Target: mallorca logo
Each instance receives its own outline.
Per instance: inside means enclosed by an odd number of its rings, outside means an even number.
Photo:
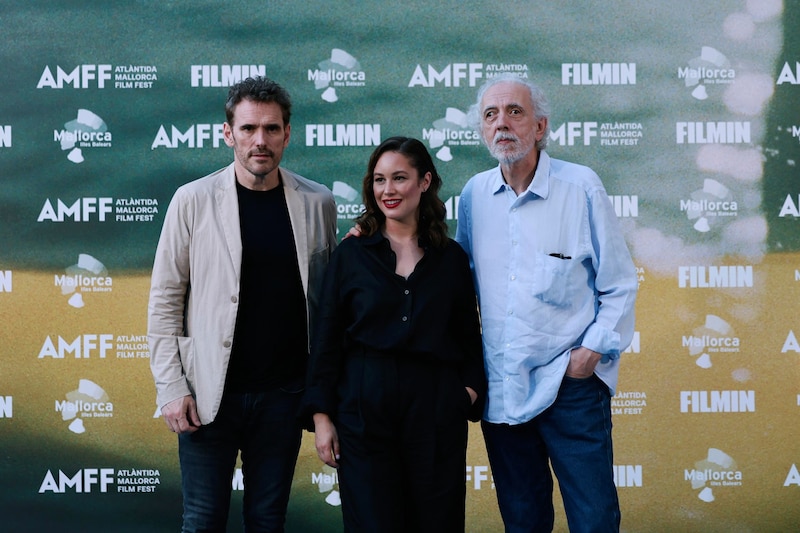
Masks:
[[[323,465],[322,472],[312,474],[311,484],[317,485],[320,494],[328,494],[325,498],[325,502],[332,506],[341,506],[341,501],[340,494],[338,490],[338,474],[337,470],[327,465]]]
[[[423,128],[422,139],[427,141],[431,150],[436,150],[435,155],[437,159],[447,162],[453,159],[451,147],[470,146],[479,146],[481,142],[478,133],[469,125],[467,115],[459,109],[448,107],[443,118],[436,119],[433,123],[433,128]]]
[[[65,400],[55,400],[55,411],[61,414],[62,421],[70,421],[68,428],[72,433],[83,434],[86,430],[84,423],[84,419],[113,417],[113,406],[106,391],[91,380],[85,379],[80,379],[78,389],[66,393]]]
[[[693,228],[697,231],[703,233],[708,232],[726,217],[736,217],[738,212],[738,203],[732,198],[732,194],[728,188],[713,179],[705,179],[702,189],[693,192],[689,200],[680,200],[680,210],[686,213],[689,220],[694,222]]]
[[[698,100],[705,100],[709,97],[708,86],[734,83],[736,73],[726,56],[714,48],[707,46],[702,46],[700,55],[688,61],[688,65],[678,69],[678,78],[684,80],[685,87],[691,90],[691,95]]]
[[[715,501],[714,488],[742,486],[742,472],[737,469],[736,462],[731,457],[721,450],[714,448],[709,448],[707,458],[696,462],[693,470],[684,469],[684,481],[690,481],[693,490],[699,490],[698,499],[708,503]]]
[[[695,362],[700,368],[709,369],[712,365],[710,353],[736,353],[740,351],[740,339],[736,336],[730,324],[718,316],[709,314],[706,318],[705,324],[694,329],[691,335],[682,337],[682,346],[689,349],[690,356],[695,357]]]
[[[106,268],[100,261],[88,254],[79,254],[78,263],[66,268],[64,275],[54,275],[54,285],[61,288],[62,295],[69,295],[68,304],[75,308],[84,308],[83,293],[112,292],[113,279],[109,276]]]
[[[346,183],[341,181],[334,181],[332,191],[336,199],[337,213],[337,220],[351,221],[357,218],[364,210],[364,206],[360,201],[360,192]]]
[[[62,151],[69,151],[66,159],[77,164],[84,162],[83,148],[107,148],[112,146],[112,135],[103,119],[91,111],[84,109],[78,109],[77,118],[65,123],[62,130],[54,130],[54,141],[60,143]]]
[[[357,59],[343,49],[333,48],[331,52],[331,58],[320,62],[316,70],[308,70],[308,81],[313,81],[317,90],[322,90],[321,98],[325,101],[331,103],[338,101],[337,88],[352,87],[364,87],[366,83],[366,76]]]

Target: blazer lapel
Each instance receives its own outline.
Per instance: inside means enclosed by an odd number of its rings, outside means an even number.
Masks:
[[[215,200],[220,213],[220,217],[229,254],[237,279],[241,279],[242,247],[239,214],[238,198],[235,184],[236,180],[233,163],[219,176],[215,190]]]

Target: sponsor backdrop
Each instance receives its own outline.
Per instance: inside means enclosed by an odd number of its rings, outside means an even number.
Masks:
[[[637,265],[640,284],[636,338],[624,357],[619,389],[614,399],[615,469],[626,531],[796,531],[800,522],[800,320],[796,309],[800,293],[800,38],[800,8],[796,0],[483,2],[161,1],[99,2],[11,0],[0,11],[0,66],[0,305],[2,337],[0,356],[0,515],[7,531],[178,531],[181,505],[176,441],[156,412],[145,331],[150,268],[164,213],[176,187],[226,165],[233,157],[221,138],[226,86],[248,75],[268,75],[288,87],[294,99],[292,137],[283,165],[332,188],[337,200],[341,235],[361,208],[358,188],[369,154],[382,139],[399,134],[420,137],[430,149],[442,174],[451,232],[461,187],[472,174],[495,165],[464,119],[480,82],[506,70],[539,81],[553,101],[551,155],[592,166],[603,178]],[[315,458],[312,435],[305,435],[288,516],[289,531],[340,531],[337,476]],[[471,426],[467,472],[468,531],[501,531],[492,478],[478,425]],[[231,531],[240,530],[241,474],[234,478]],[[561,511],[557,531],[567,530]]]

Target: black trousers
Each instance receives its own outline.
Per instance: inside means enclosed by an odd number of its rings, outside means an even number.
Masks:
[[[467,415],[470,399],[455,367],[433,360],[399,356],[389,357],[349,356],[339,390],[340,402],[336,422],[341,450],[339,477],[344,525],[347,532],[464,532],[465,522]]]

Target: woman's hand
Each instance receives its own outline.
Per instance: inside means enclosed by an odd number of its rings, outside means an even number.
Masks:
[[[337,431],[329,416],[324,413],[315,413],[313,417],[315,428],[315,446],[319,457],[325,464],[338,469],[338,461],[340,458],[340,451]]]

